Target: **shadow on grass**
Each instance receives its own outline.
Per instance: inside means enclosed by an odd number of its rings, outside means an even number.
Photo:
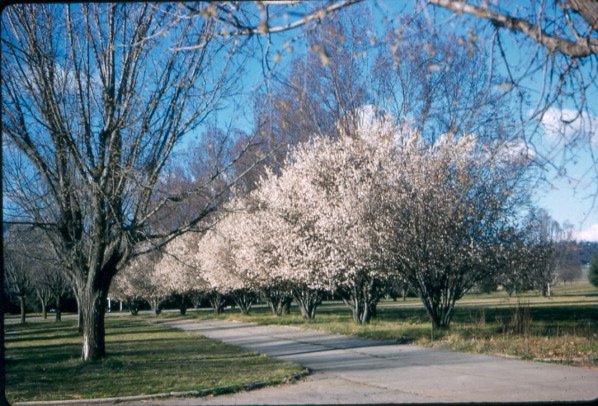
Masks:
[[[58,340],[78,338],[82,336],[77,332],[72,333],[70,332],[61,332],[53,335],[47,334],[43,336],[36,336],[32,333],[25,336],[20,335],[16,336],[6,335],[5,340],[6,343],[15,344],[26,342],[44,341],[51,340]]]
[[[159,325],[149,326],[146,321],[120,319],[107,321],[107,359],[96,362],[82,362],[80,358],[81,344],[76,332],[76,324],[67,325],[62,329],[53,328],[52,335],[45,334],[43,327],[37,329],[38,335],[30,333],[31,345],[22,345],[17,342],[7,342],[7,395],[11,402],[36,400],[41,401],[98,398],[161,393],[174,391],[203,390],[236,385],[240,387],[257,382],[281,382],[287,377],[300,372],[303,368],[252,353],[244,352],[237,347],[220,344],[198,336],[190,336],[184,332]],[[64,336],[70,336],[71,343],[63,343]],[[13,332],[18,333],[19,327],[14,325]],[[24,330],[34,330],[27,326]]]

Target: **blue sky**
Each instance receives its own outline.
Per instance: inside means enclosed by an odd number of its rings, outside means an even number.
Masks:
[[[560,174],[556,169],[550,170],[547,176],[550,183],[539,189],[537,193],[539,205],[547,209],[553,218],[557,220],[562,225],[566,222],[572,223],[577,233],[577,238],[585,240],[598,241],[598,203],[595,199],[598,187],[596,183],[597,169],[590,149],[595,149],[598,145],[598,135],[596,131],[598,127],[598,116],[586,117],[586,122],[592,122],[592,128],[584,132],[588,137],[592,137],[592,141],[580,146],[576,150],[576,155],[563,156],[562,139],[574,130],[568,129],[556,118],[557,114],[562,114],[565,118],[573,116],[573,111],[564,110],[549,110],[545,116],[543,127],[545,131],[544,150],[552,152],[553,159],[566,161]],[[573,121],[570,127],[578,126],[579,122]],[[594,100],[598,100],[596,94],[590,95]]]

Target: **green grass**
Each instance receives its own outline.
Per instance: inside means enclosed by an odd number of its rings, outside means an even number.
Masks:
[[[235,311],[229,311],[219,317],[263,324],[290,325],[304,328],[382,340],[438,347],[461,351],[486,353],[587,367],[598,367],[598,290],[585,281],[555,286],[552,297],[546,298],[534,292],[527,292],[518,296],[510,297],[503,292],[488,294],[468,294],[456,305],[450,330],[433,331],[425,310],[418,298],[409,298],[405,301],[384,300],[379,304],[377,317],[370,324],[360,325],[353,323],[348,309],[341,302],[328,302],[319,307],[315,321],[305,321],[294,308],[289,316],[273,317],[266,307],[255,308],[249,316],[244,316]],[[515,311],[525,312],[527,318],[519,325],[513,320]],[[211,313],[203,311],[190,313],[193,317],[214,318]]]
[[[9,401],[41,401],[98,398],[190,391],[205,391],[209,393],[229,392],[256,384],[275,384],[303,371],[301,367],[242,350],[237,347],[216,342],[195,334],[133,318],[121,317],[107,320],[107,333],[106,337],[108,356],[105,361],[84,363],[80,360],[81,340],[74,321],[68,320],[58,323],[52,321],[30,322],[23,325],[8,323],[5,328],[6,338],[7,394]]]

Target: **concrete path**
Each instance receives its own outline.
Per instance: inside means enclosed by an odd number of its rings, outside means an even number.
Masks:
[[[129,405],[146,405],[150,404],[173,405],[291,404],[390,403],[496,402],[560,401],[589,400],[598,398],[598,370],[516,360],[477,354],[470,354],[406,345],[400,345],[359,338],[317,332],[290,327],[262,326],[238,322],[171,319],[163,322],[167,325],[198,333],[211,338],[302,365],[310,369],[311,374],[295,383],[217,397],[160,399],[123,403]]]

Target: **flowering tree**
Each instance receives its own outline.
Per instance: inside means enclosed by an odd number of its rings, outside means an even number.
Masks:
[[[251,199],[245,204],[246,210],[242,215],[236,215],[236,229],[235,238],[239,247],[237,260],[245,281],[249,282],[249,286],[259,292],[260,296],[267,302],[275,316],[280,316],[288,311],[291,302],[290,285],[287,276],[281,273],[281,267],[287,254],[280,250],[279,239],[284,231],[277,219],[267,211],[256,207],[256,202]]]
[[[145,255],[137,257],[129,263],[127,267],[118,273],[114,280],[110,290],[110,295],[119,300],[126,302],[132,314],[136,314],[139,308],[140,301],[147,300],[156,314],[161,313],[161,306],[168,296],[168,292],[158,283],[157,276],[157,266],[162,256],[158,251],[153,251]]]
[[[497,270],[494,266],[499,247],[509,243],[511,225],[522,196],[519,189],[523,182],[527,158],[504,153],[492,155],[489,151],[482,148],[475,136],[455,137],[447,134],[432,144],[424,142],[418,133],[410,133],[401,143],[397,184],[401,185],[397,190],[397,207],[394,213],[395,233],[395,257],[400,271],[421,299],[435,328],[449,326],[454,305],[474,284]]]
[[[172,296],[178,299],[180,311],[183,316],[186,312],[186,304],[192,293],[199,291],[205,291],[209,286],[200,271],[200,265],[195,259],[195,253],[197,252],[198,240],[200,236],[198,233],[187,233],[176,238],[165,247],[162,257],[155,267],[155,284],[159,285],[166,292],[168,296]]]
[[[375,307],[383,292],[384,280],[393,272],[388,263],[388,236],[391,231],[388,214],[392,206],[389,201],[388,172],[392,164],[394,128],[390,118],[376,119],[374,109],[363,109],[360,113],[361,119],[353,132],[345,132],[339,126],[339,138],[318,137],[296,147],[289,156],[279,176],[270,171],[256,193],[267,214],[261,230],[268,229],[273,238],[269,238],[269,256],[262,254],[260,258],[267,258],[271,268],[283,280],[291,282],[293,296],[307,318],[313,318],[323,290],[335,289],[352,311],[354,320],[359,323],[367,323],[375,312]]]
[[[214,306],[218,297],[231,296],[243,314],[248,314],[257,297],[257,287],[251,273],[248,272],[247,263],[243,261],[239,251],[243,249],[242,235],[243,223],[246,219],[246,213],[239,211],[231,211],[222,218],[213,229],[208,231],[199,241],[195,256],[202,270],[202,274],[208,284],[213,291],[212,295],[217,297],[212,299],[215,312],[218,313],[222,311],[222,305]]]

